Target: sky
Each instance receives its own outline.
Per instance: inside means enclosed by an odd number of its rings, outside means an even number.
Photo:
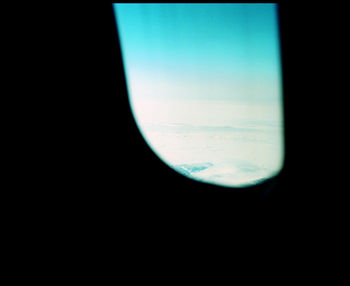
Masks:
[[[197,179],[226,186],[243,186],[274,175],[281,169],[284,155],[281,68],[277,13],[276,4],[114,4],[116,20],[120,41],[130,103],[136,122],[148,145],[164,162],[178,171]]]
[[[279,100],[281,91],[281,76],[277,13],[276,4],[114,4],[116,18],[129,87],[132,96],[147,98],[161,98],[216,99],[254,101]]]

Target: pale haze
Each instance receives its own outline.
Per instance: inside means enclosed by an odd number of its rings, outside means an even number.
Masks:
[[[131,108],[138,126],[150,148],[172,169],[190,178],[204,182],[229,187],[242,187],[252,185],[274,176],[281,170],[283,163],[284,151],[281,73],[280,50],[276,4],[114,4],[116,18]]]

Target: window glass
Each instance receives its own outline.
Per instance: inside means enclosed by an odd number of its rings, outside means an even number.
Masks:
[[[169,166],[180,173],[196,180],[229,187],[241,187],[256,184],[277,174],[282,166],[284,154],[280,45],[276,4],[114,4],[114,8],[120,41],[130,103],[137,124],[150,148]]]

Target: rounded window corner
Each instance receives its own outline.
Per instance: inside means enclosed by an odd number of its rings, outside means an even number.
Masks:
[[[202,4],[198,5],[184,4],[125,4],[114,4],[129,99],[129,105],[136,124],[147,145],[162,162],[176,172],[195,181],[222,187],[243,189],[258,185],[280,174],[285,164],[282,85],[281,78],[282,69],[280,54],[280,44],[276,4]],[[208,14],[213,21],[207,22]]]

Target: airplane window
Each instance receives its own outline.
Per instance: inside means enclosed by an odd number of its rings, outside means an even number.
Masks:
[[[135,120],[148,145],[167,165],[183,175],[202,182],[228,187],[243,187],[257,184],[278,174],[283,165],[284,153],[281,64],[277,4],[143,4],[127,4],[113,4],[119,36],[130,103]]]

